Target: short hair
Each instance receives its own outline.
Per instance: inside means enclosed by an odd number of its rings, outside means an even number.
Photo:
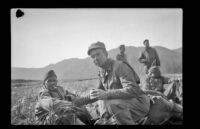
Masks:
[[[146,38],[143,42],[144,45],[146,42],[149,42],[148,38],[147,40]]]
[[[119,48],[123,48],[121,47],[125,48],[125,45],[123,44],[119,46]]]

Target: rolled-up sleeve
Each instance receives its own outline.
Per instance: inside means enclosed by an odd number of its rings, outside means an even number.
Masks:
[[[107,91],[106,96],[107,99],[126,99],[136,97],[140,96],[139,95],[144,93],[137,84],[132,71],[128,66],[123,63],[121,63],[118,68],[117,67],[115,74],[116,72],[116,76],[120,79],[121,84],[123,88],[121,89],[114,89]]]
[[[143,53],[144,52],[140,52],[138,59],[139,62],[142,63],[147,63],[147,61]]]

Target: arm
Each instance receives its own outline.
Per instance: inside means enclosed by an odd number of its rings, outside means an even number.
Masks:
[[[160,60],[157,52],[156,49],[154,49],[155,53],[156,58],[155,56],[156,60],[156,65],[159,66],[160,66]]]
[[[163,84],[168,84],[172,82],[172,80],[170,78],[166,77],[163,76]]]
[[[86,96],[80,97],[75,97],[77,98],[72,101],[76,104],[75,105],[79,106],[86,105],[87,104],[96,102],[98,99],[97,98],[95,99],[90,99],[90,95],[88,93]],[[99,78],[99,82],[97,86],[97,89],[105,90],[104,89],[103,85],[100,79],[100,76]]]
[[[120,60],[120,58],[118,54],[116,57],[116,60]]]
[[[143,52],[140,52],[138,59],[139,62],[142,63],[147,63],[147,60],[144,55]]]
[[[125,55],[124,53],[125,58],[124,56],[125,62],[128,62],[127,57],[126,53]]]
[[[150,90],[150,86],[149,81],[150,83],[150,77],[146,77],[148,78],[145,78],[144,89],[146,90]]]
[[[139,96],[139,95],[144,93],[137,84],[135,80],[134,76],[131,70],[128,66],[123,63],[121,63],[119,67],[116,71],[116,75],[119,79],[121,83],[122,87],[122,89],[116,89],[110,90],[105,93],[105,99],[126,99],[135,97]]]

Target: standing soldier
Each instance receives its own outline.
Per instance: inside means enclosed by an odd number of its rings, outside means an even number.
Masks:
[[[149,41],[147,38],[146,41],[145,39],[143,43],[145,47],[145,48],[140,54],[138,59],[140,63],[143,63],[144,65],[144,69],[146,74],[148,74],[148,71],[151,66],[160,66],[160,60],[158,55],[156,49],[155,49],[151,47],[150,48]]]
[[[129,66],[122,62],[108,58],[108,54],[106,49],[104,43],[100,42],[99,42],[91,44],[88,50],[88,55],[90,55],[93,60],[94,64],[98,66],[100,70],[99,84],[97,89],[94,89],[90,91],[90,102],[94,102],[99,100],[99,110],[101,118],[97,123],[101,123],[102,119],[104,121],[110,120],[111,116],[113,116],[116,125],[117,124],[122,125],[122,124],[126,125],[130,125],[137,124],[138,121],[142,118],[146,116],[149,110],[150,105],[150,101],[148,97],[140,88],[136,82],[136,79],[133,72],[132,71]]]

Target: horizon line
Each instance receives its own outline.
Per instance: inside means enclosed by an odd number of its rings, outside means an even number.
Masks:
[[[82,58],[77,57],[73,57],[65,59],[62,60],[55,63],[51,63],[44,66],[38,67],[29,67],[15,66],[11,66],[11,68],[24,68],[27,69],[25,68],[29,69],[33,69],[44,68],[50,65],[53,65],[58,63],[64,60],[75,59],[79,59],[79,60],[88,58],[89,56]],[[172,49],[162,46],[158,45],[154,45],[149,47],[162,47],[173,51],[174,50],[182,48],[182,46],[177,48]],[[144,46],[137,46],[139,47],[133,46],[126,46],[125,44],[125,47],[131,47],[140,48],[144,48]],[[109,50],[106,51],[114,50],[112,49],[116,49],[118,48],[113,48]]]

